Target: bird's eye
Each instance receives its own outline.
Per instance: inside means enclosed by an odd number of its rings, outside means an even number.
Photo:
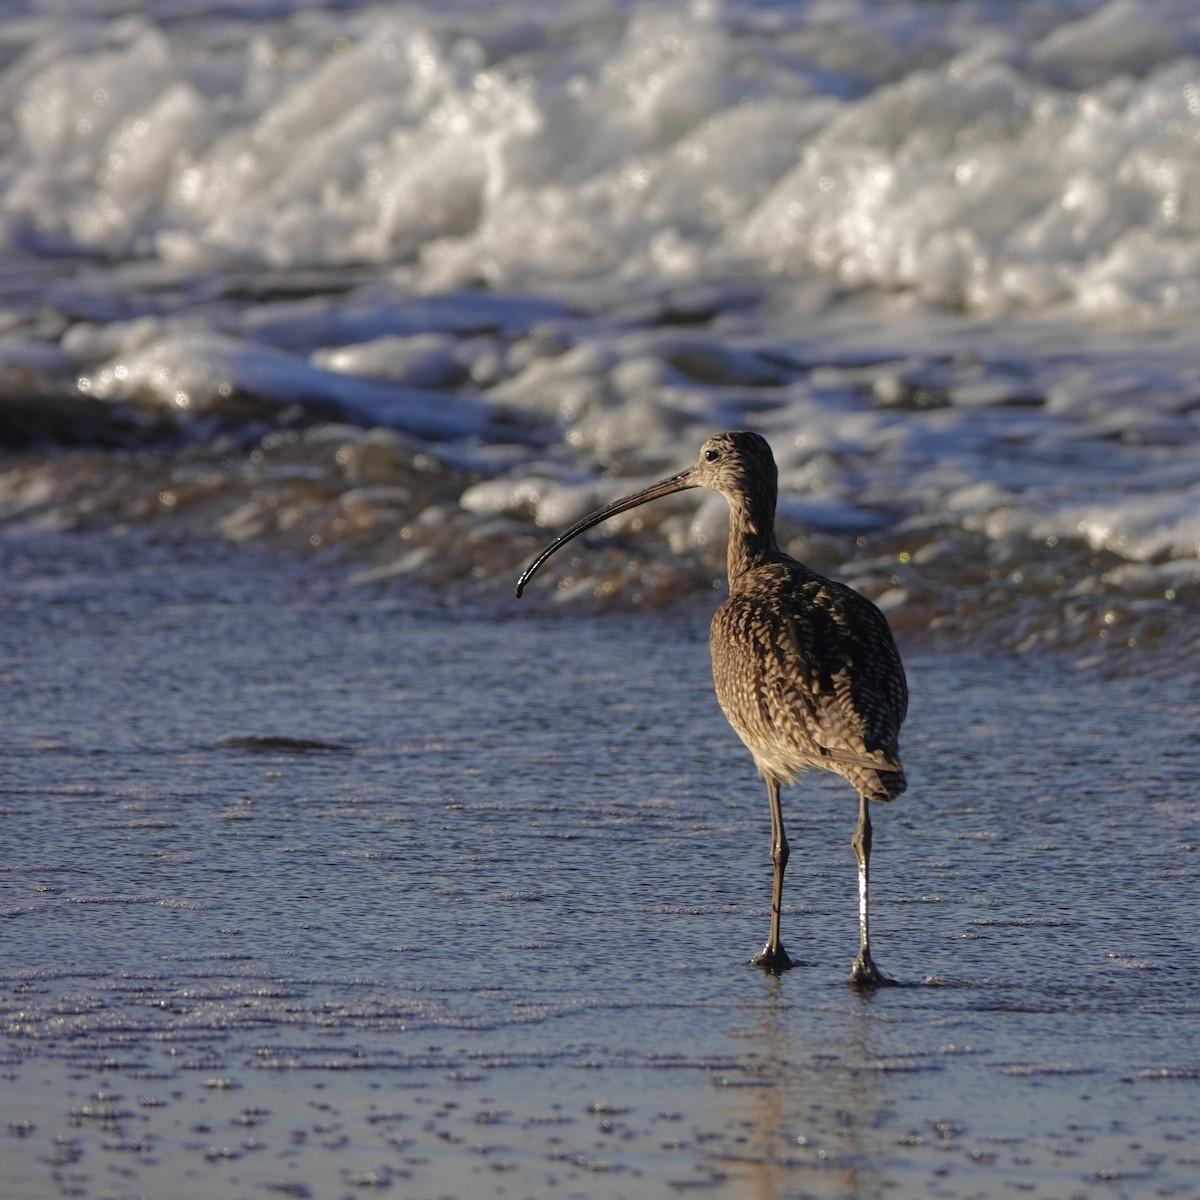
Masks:
[[[714,448],[705,449],[704,456],[707,461],[712,462],[718,460],[720,457],[720,451]]]

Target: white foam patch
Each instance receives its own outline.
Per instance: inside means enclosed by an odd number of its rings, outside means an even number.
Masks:
[[[488,421],[482,404],[468,395],[424,392],[322,370],[284,351],[207,331],[167,333],[145,345],[118,355],[79,380],[80,391],[104,400],[136,400],[182,416],[220,416],[236,411],[245,398],[282,405],[301,403],[334,405],[352,415],[431,437],[462,437],[485,430]]]
[[[641,10],[589,24],[583,4],[571,43],[552,16],[532,17],[521,8],[447,14],[366,9],[342,20],[323,14],[244,25],[212,13],[202,28],[135,17],[65,38],[51,24],[1,80],[13,103],[14,135],[0,152],[6,184],[0,214],[10,244],[65,241],[98,253],[152,255],[179,266],[258,263],[279,267],[409,263],[421,287],[546,284],[601,275],[669,280],[717,277],[733,269],[915,294],[938,303],[990,311],[1064,306],[1095,313],[1168,312],[1200,308],[1200,160],[1194,151],[1200,119],[1200,16],[1147,0],[1116,0],[1078,20],[1031,32],[1024,6],[975,14],[867,6],[764,12],[698,4],[687,10]]]
[[[409,337],[387,336],[359,344],[314,352],[311,358],[314,365],[332,371],[391,379],[417,386],[448,386],[460,381],[470,371],[471,359],[458,340],[447,335],[431,333]]]

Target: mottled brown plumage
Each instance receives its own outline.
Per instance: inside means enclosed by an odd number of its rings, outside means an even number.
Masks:
[[[885,618],[872,603],[845,585],[818,575],[779,549],[774,531],[778,473],[768,443],[756,433],[736,432],[710,437],[693,467],[590,514],[567,530],[537,557],[518,583],[518,597],[533,573],[564,543],[608,517],[673,492],[701,486],[722,492],[730,505],[729,595],[714,616],[709,637],[716,694],[725,716],[751,753],[767,786],[771,815],[774,874],[771,926],[767,943],[753,962],[775,972],[793,965],[781,942],[779,928],[784,873],[789,855],[779,797],[780,786],[812,766],[842,774],[860,794],[859,821],[852,841],[858,866],[860,902],[860,948],[849,978],[859,986],[887,982],[870,957],[868,916],[868,880],[872,830],[867,802],[897,798],[907,786],[898,753],[898,733],[908,705],[903,666]]]

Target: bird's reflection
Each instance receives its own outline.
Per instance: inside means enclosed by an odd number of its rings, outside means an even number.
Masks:
[[[881,1073],[866,1068],[880,1057],[875,1045],[879,1017],[871,997],[848,993],[845,1004],[816,1009],[789,996],[789,980],[766,976],[764,996],[743,1036],[754,1046],[748,1058],[759,1067],[741,1086],[729,1088],[727,1102],[729,1141],[712,1154],[726,1178],[730,1193],[752,1200],[781,1200],[800,1196],[828,1200],[878,1196],[885,1188],[887,1141],[883,1131],[889,1111],[888,1089],[879,1087]]]

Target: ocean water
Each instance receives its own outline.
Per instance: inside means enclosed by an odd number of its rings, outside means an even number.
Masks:
[[[6,713],[0,727],[0,1197],[524,1196],[1123,1197],[1200,1195],[1195,900],[1200,619],[1200,10],[1188,0],[615,3],[603,0],[420,3],[11,0],[0,5],[0,626]],[[707,434],[746,426],[768,436],[781,467],[780,539],[796,556],[866,592],[887,612],[908,667],[913,707],[901,741],[911,790],[877,816],[874,925],[879,964],[908,986],[859,997],[843,983],[854,947],[853,798],[833,776],[790,789],[785,938],[803,968],[775,980],[745,966],[767,931],[766,798],[709,690],[705,627],[724,587],[725,502],[698,491],[638,510],[571,544],[516,602],[515,578],[551,536],[595,506],[689,465]]]
[[[619,4],[604,0],[385,5],[148,3],[137,11],[34,1],[8,4],[0,55],[0,387],[6,445],[0,511],[9,529],[146,524],[234,540],[343,550],[366,570],[501,596],[522,553],[600,501],[687,464],[708,432],[750,425],[772,440],[782,470],[784,538],[797,553],[878,597],[901,624],[1038,652],[1061,648],[1086,663],[1194,648],[1200,529],[1200,370],[1194,335],[1200,304],[1200,11],[1184,0],[976,2]],[[636,514],[636,550],[562,561],[553,595],[565,603],[668,604],[720,585],[724,506],[717,496]]]

